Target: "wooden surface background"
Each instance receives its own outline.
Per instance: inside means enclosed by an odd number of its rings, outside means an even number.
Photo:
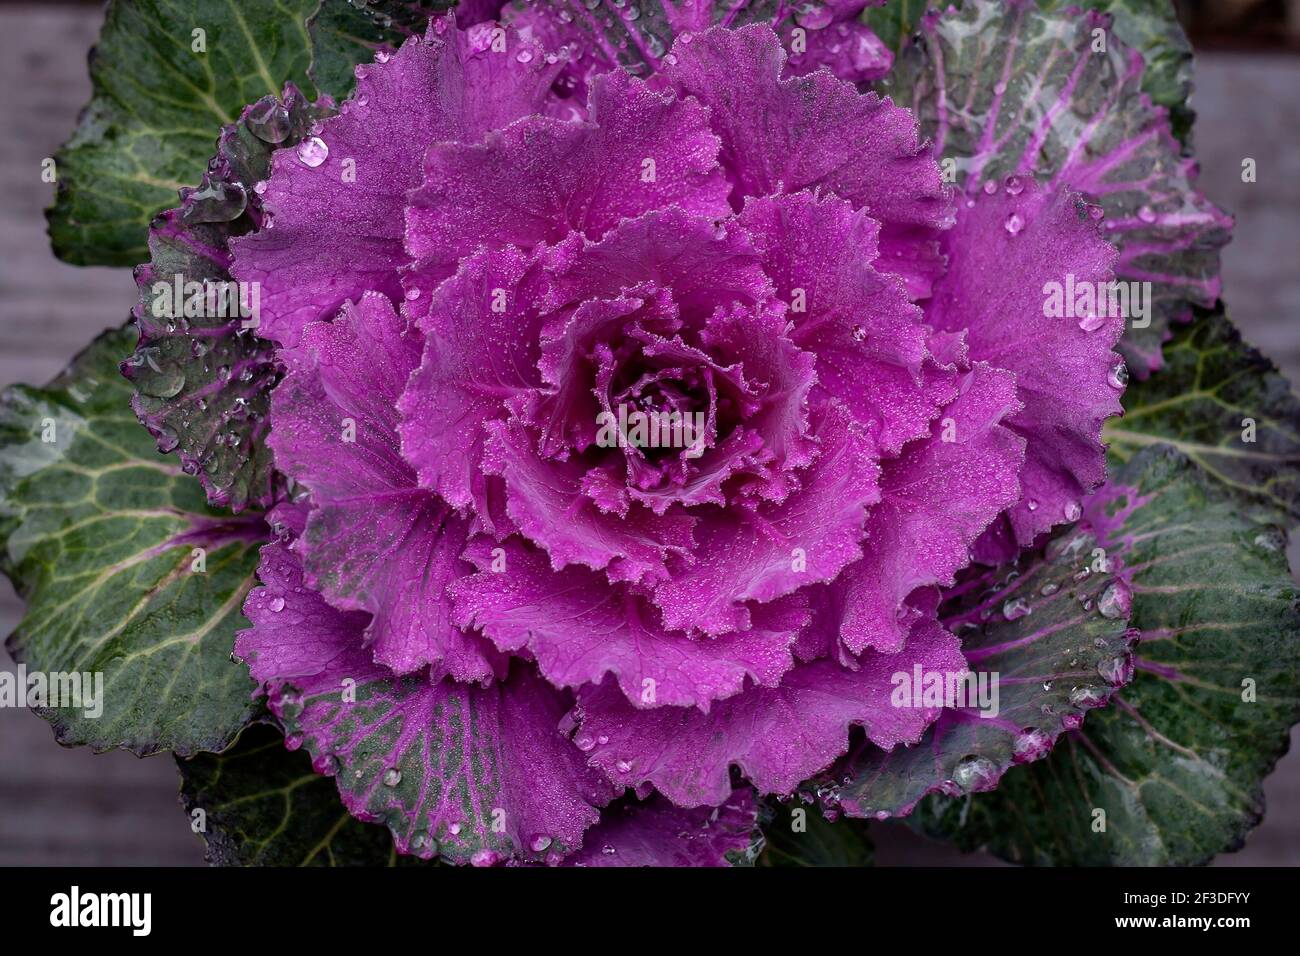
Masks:
[[[50,201],[52,187],[40,181],[40,164],[68,136],[90,92],[84,61],[103,16],[98,6],[47,4],[0,5],[0,275],[0,383],[46,381],[99,330],[124,322],[135,295],[129,270],[68,267],[50,255],[42,210]],[[1194,104],[1199,114],[1196,135],[1206,193],[1238,216],[1236,237],[1224,256],[1226,298],[1245,335],[1272,356],[1294,382],[1300,376],[1300,56],[1213,53],[1200,58]],[[24,710],[0,709],[0,865],[103,864],[201,865],[203,848],[178,807],[173,759],[166,754],[141,760],[122,752],[99,755],[58,747],[46,723]],[[1300,756],[1292,752],[1267,782],[1268,814],[1243,851],[1219,858],[1226,865],[1300,864]],[[982,855],[965,857],[895,827],[880,828],[878,858],[881,863],[989,864]],[[0,634],[10,632],[22,610],[7,582],[0,582]],[[1258,160],[1258,183],[1241,184],[1239,172],[1244,155]],[[0,667],[12,669],[12,662],[0,651]]]

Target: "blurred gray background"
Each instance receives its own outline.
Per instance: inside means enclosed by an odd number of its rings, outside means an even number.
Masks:
[[[1205,193],[1238,217],[1234,240],[1224,253],[1225,298],[1244,335],[1271,356],[1294,383],[1300,376],[1300,0],[1191,0],[1180,4],[1200,52],[1193,105],[1198,114],[1195,136]],[[49,249],[43,213],[54,188],[40,181],[40,163],[66,139],[90,93],[85,60],[103,18],[99,5],[48,3],[0,4],[0,115],[7,126],[0,138],[0,384],[48,381],[97,331],[123,323],[135,295],[127,269],[74,268],[55,260]],[[177,803],[177,777],[170,755],[140,759],[120,751],[101,755],[58,747],[46,723],[24,709],[0,709],[0,865],[201,865],[203,850]],[[1220,857],[1220,865],[1300,865],[1300,754],[1291,752],[1266,784],[1268,815],[1241,852]],[[995,862],[981,855],[964,856],[915,836],[901,826],[877,827],[878,863],[984,865]],[[0,635],[15,628],[22,610],[8,583],[0,580]],[[1258,182],[1240,182],[1241,158],[1257,159]],[[0,649],[0,668],[13,670],[12,660]]]

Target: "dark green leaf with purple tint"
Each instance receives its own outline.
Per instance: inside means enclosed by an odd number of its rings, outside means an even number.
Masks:
[[[28,609],[6,646],[31,671],[103,674],[102,714],[94,715],[95,706],[41,708],[62,744],[86,744],[97,750],[121,747],[142,755],[168,749],[183,754],[224,748],[253,714],[248,673],[230,660],[235,630],[242,625],[241,604],[254,582],[258,544],[266,529],[256,514],[235,518],[208,508],[198,482],[182,473],[175,461],[158,453],[129,410],[130,386],[118,375],[117,364],[135,338],[126,328],[102,335],[45,389],[14,385],[0,397],[0,540],[4,541],[3,567]]]
[[[1133,593],[1131,623],[1142,631],[1133,682],[1117,691],[1111,706],[1088,715],[1084,725],[1061,740],[1046,760],[1009,771],[996,792],[926,800],[912,819],[933,834],[955,838],[965,848],[985,846],[1007,859],[1023,863],[1069,865],[1159,865],[1200,863],[1223,851],[1238,848],[1263,815],[1262,781],[1287,749],[1290,728],[1300,717],[1300,621],[1297,589],[1288,571],[1284,535],[1271,508],[1249,505],[1173,447],[1159,446],[1141,450],[1114,475],[1111,483],[1089,503],[1084,516]]]
[[[1150,283],[1150,300],[1140,316],[1132,307],[1122,348],[1133,372],[1141,378],[1160,365],[1160,345],[1176,323],[1190,317],[1192,305],[1212,307],[1220,292],[1218,249],[1228,240],[1232,220],[1195,190],[1195,168],[1171,133],[1167,113],[1144,93],[1142,57],[1122,41],[1103,14],[1062,11],[1045,15],[1027,1],[1008,5],[990,0],[968,0],[960,10],[922,21],[921,42],[896,64],[891,94],[917,110],[923,131],[934,138],[938,154],[954,160],[958,187],[969,193],[982,188],[1001,188],[1008,176],[1032,176],[1083,192],[1104,216],[1103,233],[1121,250],[1115,277],[1123,282]]]
[[[177,761],[181,777],[181,798],[192,829],[198,829],[207,846],[206,860],[215,866],[390,866],[416,863],[415,859],[398,855],[385,828],[356,821],[339,802],[332,780],[315,772],[306,754],[287,751],[280,733],[269,725],[256,724],[246,728],[235,745],[221,754],[203,754]]]
[[[321,91],[340,101],[350,94],[355,83],[353,69],[356,64],[370,61],[380,49],[396,49],[408,37],[422,34],[430,18],[456,6],[456,0],[373,0],[364,3],[351,0],[326,0],[308,22],[313,54],[309,75]]]
[[[976,678],[963,707],[948,707],[917,745],[887,751],[863,743],[821,780],[810,785],[826,802],[852,816],[883,818],[909,815],[923,797],[933,793],[955,794],[993,789],[1011,766],[1044,758],[1062,733],[1079,726],[1088,710],[1106,705],[1114,689],[1132,677],[1131,651],[1136,635],[1127,630],[1128,586],[1107,572],[1092,535],[1072,528],[1054,539],[1042,553],[1026,554],[1016,566],[971,575],[956,587],[941,613],[947,626],[963,638],[963,651]]]
[[[867,866],[872,865],[874,849],[865,823],[848,818],[828,819],[817,806],[797,800],[786,804],[772,802],[759,814],[765,843],[755,865],[764,867]],[[838,817],[838,811],[831,811],[832,816]]]
[[[182,205],[155,218],[148,242],[152,260],[135,271],[141,298],[134,311],[141,342],[121,370],[137,388],[132,403],[141,421],[156,438],[160,452],[176,451],[186,473],[199,475],[212,503],[242,510],[246,505],[265,506],[271,502],[273,474],[271,454],[265,443],[270,390],[278,376],[271,345],[254,335],[260,290],[239,288],[229,277],[229,240],[264,224],[257,184],[269,174],[271,153],[299,142],[323,111],[307,103],[295,89],[287,88],[282,100],[267,95],[244,111],[239,120],[222,131],[217,150],[199,189],[185,190]]]

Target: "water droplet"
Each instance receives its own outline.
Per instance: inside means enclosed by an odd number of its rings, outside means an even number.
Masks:
[[[1007,217],[1004,223],[1005,230],[1012,236],[1018,235],[1023,229],[1025,225],[1025,220],[1017,213],[1013,213]]]
[[[472,866],[479,867],[490,867],[496,864],[500,859],[500,855],[495,851],[488,849],[480,849],[472,854],[470,860]]]
[[[615,855],[617,852],[616,848],[609,844],[605,844],[602,848],[602,854],[607,855]]]
[[[187,223],[206,223],[229,222],[239,217],[246,207],[247,199],[244,189],[237,183],[211,182],[206,186],[189,194],[185,202],[182,218]]]
[[[632,763],[626,760],[620,759],[615,763],[615,767],[618,772],[625,774],[630,772],[632,768]]]
[[[1098,706],[1103,702],[1104,696],[1096,687],[1085,686],[1074,688],[1070,693],[1069,700],[1072,705],[1086,709]]]
[[[1132,667],[1131,658],[1126,655],[1105,659],[1097,664],[1097,670],[1102,679],[1112,686],[1119,686],[1124,684],[1132,677]]]
[[[405,292],[404,296],[407,301],[415,301],[420,297],[421,293],[420,289],[416,288],[411,288]]]
[[[1157,216],[1154,210],[1149,205],[1143,205],[1137,212],[1138,219],[1145,223],[1152,223],[1156,221]]]
[[[552,843],[552,838],[546,835],[538,835],[531,841],[530,846],[533,852],[540,853],[548,849]]]
[[[1029,614],[1032,613],[1032,609],[1023,598],[1017,598],[1006,601],[1003,605],[1002,612],[1004,617],[1009,621],[1016,620]]]
[[[1285,537],[1276,529],[1269,529],[1256,536],[1253,540],[1254,545],[1266,551],[1273,552],[1282,550],[1285,546]]]
[[[833,12],[820,2],[806,2],[797,8],[795,14],[795,21],[801,26],[811,30],[820,30],[831,24],[834,18]]]
[[[1013,760],[1017,763],[1025,763],[1040,759],[1047,754],[1051,747],[1051,740],[1048,734],[1038,728],[1027,727],[1013,740]]]
[[[1037,510],[1039,504],[1037,500],[1032,498],[1028,498],[1025,503],[1027,508],[1030,512]]]
[[[376,53],[375,58],[376,62],[382,64],[388,62],[392,55],[387,50],[380,50]]]
[[[1067,521],[1074,522],[1079,520],[1082,514],[1082,510],[1080,504],[1075,501],[1068,501],[1064,508],[1064,516]]]
[[[1059,589],[1059,585],[1054,582],[1050,582],[1043,585],[1039,593],[1043,596],[1050,596],[1056,593]]]
[[[1024,183],[1020,176],[1011,175],[1005,178],[1004,187],[1007,194],[1014,196],[1020,194],[1024,188]]]
[[[953,772],[953,780],[963,791],[972,792],[992,789],[996,782],[998,775],[996,765],[988,758],[981,756],[967,756],[959,762]]]
[[[392,787],[399,785],[402,779],[402,774],[400,770],[396,768],[389,768],[384,774],[382,779],[385,786]]]
[[[1127,616],[1131,612],[1132,598],[1132,593],[1129,585],[1120,578],[1111,582],[1104,590],[1098,602],[1098,611],[1106,618],[1113,619]]]
[[[248,129],[258,138],[268,143],[275,144],[283,142],[291,132],[292,122],[288,109],[273,97],[268,96],[259,101],[251,107],[246,118]]]
[[[280,596],[276,596],[269,601],[267,606],[270,611],[277,613],[283,610],[285,603],[284,599]]]
[[[867,336],[865,328],[859,325],[854,325],[851,330],[851,335],[854,341],[861,342],[865,340]]]
[[[330,776],[337,774],[339,767],[339,762],[336,757],[327,754],[316,758],[313,762],[313,769],[319,774]]]
[[[1106,320],[1105,316],[1094,312],[1080,317],[1077,324],[1080,329],[1086,332],[1090,332],[1095,331],[1103,326]]]
[[[1113,388],[1122,389],[1126,386],[1129,380],[1129,373],[1126,365],[1122,360],[1113,366],[1108,374],[1108,382]]]
[[[591,736],[583,735],[576,738],[574,742],[578,749],[584,752],[590,752],[596,745],[595,741]]]
[[[522,64],[528,64],[534,57],[533,52],[527,48],[522,48],[516,55],[515,59]]]
[[[453,837],[459,834],[461,830],[461,824],[457,822],[453,822],[448,827],[448,831]]]
[[[318,136],[312,136],[299,144],[296,150],[297,155],[301,162],[312,168],[319,167],[328,157],[329,149],[326,143]]]

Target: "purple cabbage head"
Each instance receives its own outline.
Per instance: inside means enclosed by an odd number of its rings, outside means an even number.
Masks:
[[[892,674],[965,671],[960,641],[936,617],[943,591],[971,562],[1003,560],[1079,514],[1080,500],[1104,478],[1101,422],[1119,411],[1118,318],[1043,322],[1043,283],[1071,273],[1077,281],[1108,282],[1115,255],[1077,195],[1015,176],[956,199],[910,112],[853,84],[871,75],[871,41],[792,66],[770,25],[682,31],[648,79],[582,59],[560,21],[458,29],[450,18],[357,71],[356,93],[296,148],[279,150],[260,192],[266,214],[260,230],[232,242],[236,278],[261,284],[261,334],[285,373],[272,395],[269,446],[292,491],[278,507],[239,646],[294,746],[306,746],[356,816],[389,824],[401,852],[464,861],[719,863],[748,844],[757,795],[786,794],[845,754],[854,726],[871,748],[914,744],[938,715],[937,707],[891,707]]]

